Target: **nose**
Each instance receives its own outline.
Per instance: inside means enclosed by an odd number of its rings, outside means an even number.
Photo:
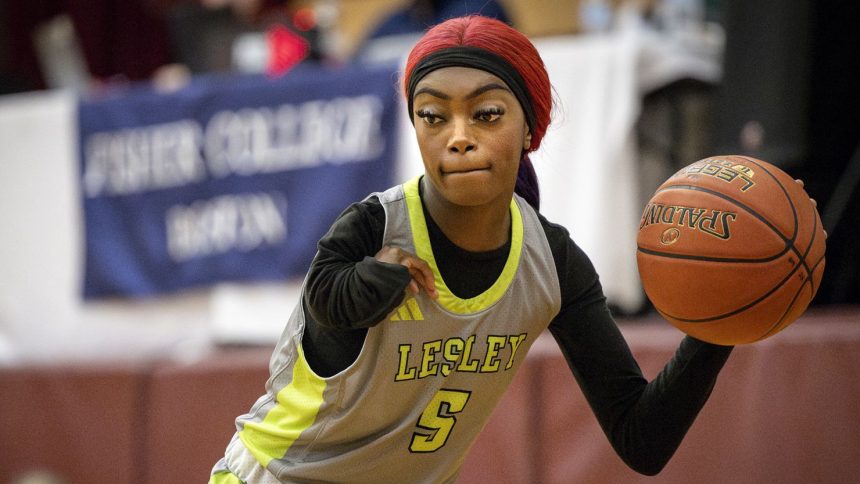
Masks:
[[[476,149],[476,143],[467,122],[462,120],[457,120],[452,123],[452,132],[448,142],[448,148],[450,152],[463,154]]]

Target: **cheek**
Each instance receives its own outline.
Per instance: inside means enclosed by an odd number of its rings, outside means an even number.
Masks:
[[[441,144],[437,137],[430,136],[426,133],[417,132],[417,143],[421,154],[425,164],[433,161],[435,157],[430,155],[437,152],[437,156],[440,149],[445,147],[440,148]]]
[[[498,133],[487,140],[487,144],[497,156],[509,162],[518,163],[520,159],[523,149],[524,138],[521,132],[516,129],[511,129]]]
[[[419,145],[429,145],[440,138],[437,128],[435,130],[428,126],[424,125],[424,121],[420,119],[416,121],[415,131],[415,135]]]

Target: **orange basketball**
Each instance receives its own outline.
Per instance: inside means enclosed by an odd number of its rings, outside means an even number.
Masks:
[[[659,187],[644,209],[637,238],[638,268],[645,292],[659,313],[680,330],[696,338],[716,344],[733,345],[753,342],[769,337],[788,326],[804,312],[819,287],[825,264],[825,236],[819,215],[802,186],[780,169],[766,162],[748,157],[731,155],[705,158],[681,169]]]

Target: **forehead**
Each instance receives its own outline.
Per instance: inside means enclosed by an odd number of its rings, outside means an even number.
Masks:
[[[456,66],[458,67],[446,67],[435,70],[429,73],[417,83],[415,89],[416,93],[423,87],[429,87],[439,91],[446,92],[462,89],[472,89],[493,83],[509,88],[505,82],[497,76],[486,71],[474,68]]]

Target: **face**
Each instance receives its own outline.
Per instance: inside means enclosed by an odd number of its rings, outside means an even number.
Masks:
[[[493,203],[509,204],[514,188],[522,152],[529,147],[531,139],[523,110],[515,96],[500,78],[483,70],[461,67],[447,67],[430,72],[416,85],[413,99],[414,121],[417,139],[429,184],[425,185],[425,193],[433,198],[437,196],[454,205],[475,206]]]

